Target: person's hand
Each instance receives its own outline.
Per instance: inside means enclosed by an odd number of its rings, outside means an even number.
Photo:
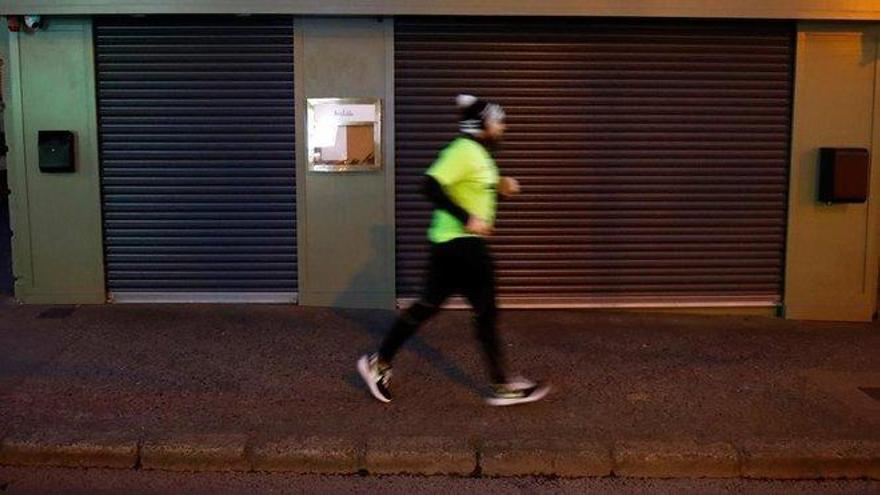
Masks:
[[[465,226],[465,230],[470,233],[481,236],[487,236],[491,235],[492,229],[490,225],[484,220],[478,217],[474,216],[470,216],[466,225]]]
[[[499,194],[507,198],[512,197],[520,193],[520,187],[519,182],[515,179],[511,177],[500,177],[497,188]]]

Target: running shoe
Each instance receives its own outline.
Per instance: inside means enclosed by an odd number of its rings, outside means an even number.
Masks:
[[[521,377],[517,377],[502,384],[494,384],[492,387],[492,394],[484,399],[488,404],[494,406],[507,406],[535,402],[545,397],[550,389],[549,385],[536,383]]]
[[[392,399],[389,386],[391,375],[391,366],[380,366],[377,354],[373,353],[364,355],[357,361],[357,368],[361,377],[365,382],[373,396],[378,400],[384,403],[389,403]]]

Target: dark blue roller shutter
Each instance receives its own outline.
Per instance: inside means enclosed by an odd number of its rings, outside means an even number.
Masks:
[[[292,301],[297,289],[293,42],[292,18],[284,17],[238,17],[226,16],[180,17],[151,16],[144,18],[121,17],[97,18],[95,28],[107,282],[110,292],[117,297],[132,293],[170,294],[190,292],[227,295],[264,293]]]

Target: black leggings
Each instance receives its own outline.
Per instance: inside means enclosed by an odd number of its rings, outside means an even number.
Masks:
[[[494,264],[484,240],[478,237],[457,238],[444,243],[432,244],[431,248],[428,275],[424,292],[421,299],[402,312],[381,344],[379,355],[383,361],[390,363],[399,349],[419,328],[426,321],[436,314],[446,299],[455,292],[459,292],[468,300],[475,312],[476,335],[483,348],[493,383],[504,383],[506,378],[503,369],[503,358],[496,328],[497,313],[495,293]]]

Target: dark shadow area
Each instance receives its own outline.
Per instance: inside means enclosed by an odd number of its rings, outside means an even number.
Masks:
[[[11,234],[9,212],[8,195],[5,187],[0,187],[0,298],[9,297],[13,296],[13,282],[12,267],[11,244]],[[0,173],[5,174],[5,170]]]

